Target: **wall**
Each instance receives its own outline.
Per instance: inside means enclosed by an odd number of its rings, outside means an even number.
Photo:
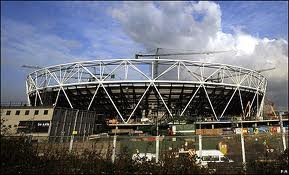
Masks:
[[[51,120],[52,119],[53,111],[53,107],[39,107],[19,106],[14,106],[12,107],[1,107],[1,119],[4,120],[3,127],[5,127],[9,128],[9,133],[13,135],[17,134],[17,130],[19,126],[20,121],[23,122],[35,122],[40,121],[47,122]],[[33,135],[46,136],[47,136],[47,133],[37,133]],[[48,113],[44,114],[45,110]],[[8,115],[8,114],[10,110],[10,115]],[[29,113],[25,112],[29,110]],[[19,112],[18,115],[15,113]],[[37,113],[38,110],[38,115]]]

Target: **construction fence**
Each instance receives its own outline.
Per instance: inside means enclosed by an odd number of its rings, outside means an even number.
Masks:
[[[203,166],[203,162],[207,162],[206,167],[224,173],[242,173],[246,167],[253,163],[255,168],[255,162],[270,163],[284,164],[283,159],[280,162],[280,155],[284,154],[284,150],[288,145],[288,132],[284,133],[233,134],[223,135],[202,135],[180,136],[142,136],[98,135],[93,137],[73,136],[69,137],[65,136],[59,137],[25,137],[26,141],[32,143],[33,150],[36,151],[38,156],[45,156],[49,154],[60,155],[66,152],[81,156],[88,152],[113,162],[123,156],[133,159],[135,155],[142,155],[146,156],[146,161],[157,162],[162,162],[170,152],[169,158],[181,157],[182,156],[188,157],[198,155],[195,157],[203,157],[199,163]],[[217,158],[213,155],[207,156],[205,152],[218,152],[224,156],[222,160]],[[254,168],[248,168],[246,172],[255,174],[257,173],[264,173],[264,168],[259,172]],[[286,166],[279,165],[281,171],[287,172],[288,158]],[[5,137],[11,139],[18,139],[15,137]]]
[[[161,159],[161,155],[169,151],[173,151],[177,152],[181,150],[184,151],[192,150],[196,151],[201,149],[204,150],[220,150],[222,153],[235,162],[243,162],[242,156],[245,155],[245,161],[248,161],[260,159],[270,158],[274,159],[279,154],[283,152],[288,145],[288,133],[274,133],[276,134],[268,133],[261,133],[257,134],[243,134],[244,140],[244,152],[242,155],[242,143],[241,134],[219,135],[204,135],[182,136],[116,136],[100,135],[96,137],[79,137],[75,136],[67,137],[34,137],[30,139],[35,142],[34,145],[39,153],[45,153],[48,149],[49,151],[62,149],[67,150],[81,154],[84,150],[96,151],[100,153],[104,156],[113,156],[117,157],[124,149],[126,153],[132,155],[136,153],[148,153],[152,154],[154,158],[157,156]],[[111,155],[114,151],[115,155]]]

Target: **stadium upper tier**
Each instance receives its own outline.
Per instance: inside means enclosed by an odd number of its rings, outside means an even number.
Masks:
[[[117,118],[124,123],[128,123],[137,118],[156,118],[168,121],[183,117],[191,118],[195,116],[212,117],[218,120],[225,116],[243,115],[244,117],[253,116],[261,117],[263,108],[267,82],[266,78],[256,71],[236,66],[221,64],[200,62],[196,61],[172,59],[116,59],[112,60],[102,60],[75,62],[47,67],[37,70],[29,74],[26,80],[28,103],[33,106],[46,105],[53,105],[78,109],[84,109],[96,111],[100,114],[108,118]]]

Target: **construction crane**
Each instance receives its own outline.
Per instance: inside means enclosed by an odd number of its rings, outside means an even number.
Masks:
[[[199,52],[186,52],[172,53],[168,53],[158,54],[158,51],[162,48],[157,48],[156,54],[136,54],[135,57],[137,59],[140,57],[154,57],[167,56],[182,55],[203,55],[201,54],[205,55],[221,53],[228,52],[230,52],[234,50],[220,51],[215,51]]]
[[[21,67],[25,68],[34,69],[41,69],[44,68],[40,66],[26,65],[22,65]]]
[[[230,52],[234,50],[220,51],[214,51],[198,52],[185,52],[171,53],[167,53],[159,54],[159,50],[163,48],[157,48],[156,50],[156,54],[135,54],[135,58],[138,59],[140,57],[156,57],[154,58],[158,59],[162,56],[167,56],[184,55],[204,55],[215,54],[219,53]],[[154,64],[153,67],[153,78],[156,78],[158,74],[158,62],[156,59],[153,64]]]
[[[270,71],[276,69],[275,67],[271,67],[273,68],[268,68],[264,69],[256,70],[256,72],[261,73],[261,72]]]

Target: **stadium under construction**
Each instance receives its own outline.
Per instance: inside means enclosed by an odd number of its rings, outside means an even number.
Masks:
[[[131,119],[157,117],[161,120],[168,121],[182,116],[191,117],[197,116],[212,117],[216,120],[219,120],[225,116],[242,115],[246,117],[253,116],[261,117],[266,89],[267,80],[259,73],[249,69],[228,65],[212,63],[207,63],[185,60],[151,59],[121,59],[117,60],[101,60],[71,63],[52,66],[37,70],[28,75],[27,80],[27,95],[30,106],[51,105],[80,109],[92,110],[109,118],[116,118],[123,123],[130,123]]]
[[[136,59],[120,59],[85,61],[56,65],[38,69],[29,74],[26,79],[27,99],[29,108],[46,107],[69,109],[72,111],[70,118],[72,122],[74,117],[78,115],[77,111],[88,112],[95,116],[95,120],[89,119],[91,126],[103,124],[105,120],[109,126],[117,126],[125,128],[136,128],[139,126],[149,126],[157,124],[166,126],[177,123],[193,123],[197,124],[201,121],[208,121],[213,123],[210,127],[214,128],[214,125],[225,125],[226,121],[232,120],[238,118],[244,121],[262,121],[263,119],[267,80],[259,71],[231,65],[214,63],[209,63],[184,59],[180,59],[182,54],[154,54],[150,55],[136,55]],[[65,122],[66,114],[62,111],[63,115],[55,114],[56,118],[51,117],[52,123],[51,129],[53,133],[61,133],[59,121]],[[98,133],[99,131],[91,129],[91,134]],[[69,128],[67,134],[72,133],[73,128]],[[85,134],[85,131],[79,133],[80,135]],[[172,55],[179,59],[172,59]],[[75,122],[79,122],[80,116]],[[76,128],[82,124],[78,123]]]

